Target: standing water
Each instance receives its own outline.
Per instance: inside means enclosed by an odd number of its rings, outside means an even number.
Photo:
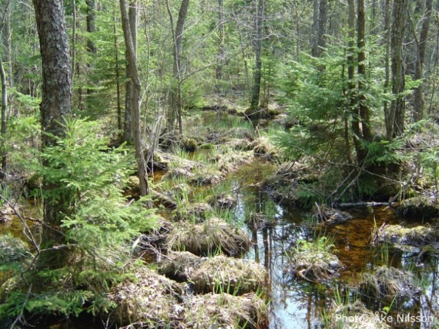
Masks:
[[[256,162],[229,177],[238,202],[234,214],[238,222],[243,222],[255,213],[264,215],[267,223],[262,229],[252,229],[247,226],[248,232],[252,238],[253,245],[246,258],[254,260],[264,266],[269,275],[270,303],[270,328],[321,328],[326,326],[323,319],[332,306],[335,293],[351,294],[348,289],[356,287],[364,272],[369,272],[383,264],[400,268],[407,268],[426,278],[429,292],[435,297],[436,274],[426,274],[427,270],[437,274],[437,265],[435,261],[421,269],[413,268],[412,254],[387,247],[371,247],[372,230],[385,224],[391,225],[401,222],[392,208],[386,207],[355,209],[350,211],[352,219],[341,224],[324,227],[312,225],[312,215],[294,207],[286,208],[274,203],[262,190],[259,185],[264,176],[272,171],[271,165]],[[334,240],[335,252],[343,266],[338,276],[325,282],[312,283],[298,280],[294,277],[290,268],[288,253],[301,239],[310,241],[325,236]],[[417,315],[427,312],[431,314],[426,305],[409,305],[407,312]],[[373,312],[382,312],[383,304],[376,302],[369,305]],[[430,324],[415,323],[409,328],[430,328]],[[396,318],[399,313],[390,309],[389,314]],[[390,323],[391,327],[408,327],[405,325],[395,325]],[[421,223],[410,222],[411,227]]]

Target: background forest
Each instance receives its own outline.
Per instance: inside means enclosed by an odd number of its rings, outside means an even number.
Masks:
[[[439,169],[437,133],[439,116],[439,2],[435,0],[125,0],[79,0],[49,1],[46,6],[35,0],[0,0],[1,144],[0,205],[19,218],[29,245],[21,245],[18,238],[2,232],[4,246],[17,245],[12,254],[0,251],[2,266],[0,319],[9,326],[25,324],[30,314],[81,314],[85,309],[94,314],[111,314],[123,298],[111,289],[142,271],[141,257],[133,256],[139,244],[157,255],[164,230],[172,231],[164,222],[163,208],[172,208],[175,223],[189,216],[188,232],[195,232],[198,220],[187,200],[206,201],[205,192],[187,187],[216,186],[237,168],[252,161],[247,154],[273,166],[275,172],[258,182],[277,203],[309,209],[344,204],[356,205],[372,201],[388,206],[414,199],[425,216],[436,216]],[[228,246],[207,242],[208,253],[241,254],[247,241],[239,235]],[[228,200],[220,187],[215,189],[214,209],[207,211],[213,219],[232,215],[217,205]],[[166,240],[169,249],[199,253],[180,240]],[[60,85],[51,81],[46,67],[53,69],[52,78],[66,75],[63,98]],[[163,314],[148,315],[163,326],[177,322]],[[27,214],[19,207],[24,199],[32,200],[34,215]],[[61,37],[55,41],[43,25],[54,18],[53,33]],[[121,315],[115,322],[125,326],[134,319]],[[44,53],[64,60],[57,69],[58,59],[48,64]],[[55,16],[45,16],[50,8],[58,11]],[[247,323],[262,325],[253,318]],[[216,222],[215,233],[222,226]],[[155,235],[155,239],[138,237]]]

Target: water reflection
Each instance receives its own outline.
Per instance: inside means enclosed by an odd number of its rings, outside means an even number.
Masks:
[[[422,279],[427,287],[427,296],[404,304],[393,303],[388,314],[395,319],[402,314],[406,316],[427,316],[434,317],[432,310],[437,308],[438,300],[435,293],[438,287],[438,265],[436,261],[416,270],[416,259],[411,255],[392,248],[370,247],[371,230],[384,224],[397,224],[401,221],[390,208],[363,209],[351,211],[353,219],[342,224],[313,230],[306,222],[306,214],[296,209],[285,209],[276,204],[249,181],[236,183],[242,187],[235,192],[238,202],[234,212],[238,221],[242,222],[252,213],[262,213],[267,217],[268,225],[258,230],[248,228],[254,246],[245,257],[254,260],[264,266],[269,274],[270,298],[270,328],[323,328],[322,319],[325,311],[331,308],[331,304],[336,290],[342,296],[346,295],[364,299],[358,293],[353,291],[365,271],[372,271],[377,267],[383,265],[414,271],[419,278],[426,276]],[[339,276],[331,282],[325,282],[317,285],[295,280],[289,270],[287,251],[294,247],[299,239],[311,240],[323,235],[333,237],[337,255],[344,266]],[[410,324],[394,321],[390,325],[395,328],[432,328],[432,322],[425,321]],[[367,303],[368,309],[378,313],[390,305],[374,299]],[[257,172],[252,167],[252,174],[256,177],[260,178]],[[239,174],[233,179],[240,179]]]

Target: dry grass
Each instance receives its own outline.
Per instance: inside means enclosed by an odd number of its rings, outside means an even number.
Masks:
[[[388,267],[384,265],[376,269],[374,273],[367,273],[363,275],[363,280],[360,284],[360,289],[369,296],[376,298],[383,299],[390,302],[395,299],[409,300],[420,294],[420,290],[415,283],[416,282],[413,273],[392,267]]]
[[[223,256],[217,256],[210,258],[200,258],[188,252],[171,252],[167,257],[160,265],[159,271],[169,277],[181,281],[186,281],[193,282],[195,293],[222,292],[227,292],[236,295],[240,295],[251,292],[262,291],[265,285],[267,274],[264,268],[253,261],[231,258]]]
[[[206,255],[215,253],[221,251],[228,255],[238,255],[248,250],[250,243],[248,236],[240,229],[231,225],[220,219],[216,218],[212,218],[204,223],[197,224],[188,222],[183,222],[175,226],[169,235],[166,241],[168,248],[172,250],[183,251],[188,251],[198,255]]]
[[[112,301],[116,303],[117,307],[112,315],[114,321],[120,326],[126,326],[125,328],[203,328],[263,328],[267,323],[267,307],[262,299],[251,293],[240,296],[234,296],[227,294],[187,295],[181,285],[158,274],[148,268],[140,268],[135,270],[134,277],[116,286],[108,297]]]
[[[226,294],[206,294],[208,295],[195,296],[189,300],[186,305],[186,309],[185,328],[263,328],[268,327],[267,318],[267,308],[264,302],[254,294],[248,294],[241,296],[234,296]]]
[[[166,327],[179,320],[176,311],[176,306],[178,303],[178,297],[181,290],[178,284],[162,276],[147,268],[139,268],[134,272],[135,280],[127,280],[114,288],[112,293],[108,296],[110,300],[114,302],[118,305],[114,313],[114,318],[119,325],[126,325],[140,322],[143,327]]]

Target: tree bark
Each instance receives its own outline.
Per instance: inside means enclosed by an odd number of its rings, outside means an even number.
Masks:
[[[393,21],[391,31],[391,52],[392,92],[396,98],[396,99],[392,101],[389,113],[388,124],[386,128],[387,138],[390,140],[397,136],[402,135],[404,131],[405,109],[405,98],[400,94],[404,91],[405,85],[404,72],[402,51],[406,22],[408,4],[408,0],[394,0],[392,15]]]
[[[141,84],[138,72],[135,47],[132,28],[132,22],[128,12],[125,0],[120,0],[121,17],[129,64],[129,72],[132,85],[132,95],[131,99],[132,117],[132,127],[133,133],[138,174],[140,185],[140,195],[144,196],[148,194],[148,180],[146,164],[141,143],[140,122],[140,102]]]
[[[90,33],[96,32],[96,1],[94,0],[86,0],[87,7],[86,24],[87,28],[87,32]],[[93,54],[97,53],[97,49],[93,41],[89,38],[87,40],[87,51]]]
[[[181,66],[182,46],[184,26],[187,15],[190,0],[182,0],[179,12],[177,23],[174,31],[173,17],[169,7],[169,2],[167,2],[168,12],[170,18],[173,35],[173,41],[174,45],[173,50],[173,56],[174,60],[173,67],[173,78],[174,82],[170,94],[170,108],[168,114],[168,129],[173,130],[175,125],[175,121],[177,118],[180,133],[182,133],[182,102],[181,89],[182,77]]]
[[[218,26],[219,30],[218,45],[218,63],[216,69],[216,78],[218,81],[219,84],[223,77],[223,65],[225,61],[225,55],[224,40],[225,36],[224,7],[224,0],[218,0]]]
[[[131,64],[129,57],[128,49],[126,49],[125,55],[127,63],[126,66],[126,73],[127,81],[125,85],[125,89],[126,93],[125,98],[125,110],[124,131],[123,140],[127,142],[132,142],[134,137],[132,128],[133,126],[133,109],[132,109],[134,88],[133,83],[131,79],[131,70],[130,66]],[[131,0],[129,8],[127,12],[128,14],[128,22],[130,29],[132,43],[134,48],[133,48],[136,53],[137,43],[137,0]]]
[[[360,114],[356,95],[355,70],[355,51],[356,53],[355,44],[355,0],[348,0],[348,54],[347,58],[348,72],[348,93],[350,101],[349,101],[351,113],[351,127],[353,134],[353,142],[355,147],[357,162],[360,166],[363,162],[365,157],[364,149],[363,151],[361,147],[361,143],[362,135],[360,125]]]
[[[418,42],[417,43],[417,57],[415,71],[415,79],[423,79],[423,69],[429,29],[431,15],[432,9],[432,0],[426,0],[426,5],[425,12]],[[423,84],[422,84],[414,90],[414,109],[413,118],[415,122],[423,119],[424,115],[424,107],[425,105],[423,91]]]
[[[319,17],[319,0],[313,0],[313,23],[312,27],[313,33],[312,38],[313,36],[312,43],[312,47],[311,52],[313,57],[318,57],[318,37]]]
[[[256,15],[256,23],[257,21],[256,29],[255,52],[255,64],[254,81],[251,100],[250,109],[252,111],[257,111],[259,106],[262,74],[262,35],[263,29],[264,7],[264,0],[258,0],[258,5]]]
[[[11,51],[10,15],[11,7],[10,0],[8,0],[5,5],[4,21],[0,23],[0,33],[3,38],[3,43],[5,51],[5,59],[8,69],[8,75],[6,74],[4,65],[3,64],[3,59],[0,55],[0,67],[1,89],[1,125],[0,132],[1,138],[0,138],[2,146],[0,148],[1,168],[0,175],[0,179],[4,179],[7,169],[7,154],[5,138],[6,138],[7,126],[7,118],[8,96],[7,89],[9,83],[9,88],[12,88],[13,79],[12,74]],[[2,29],[4,32],[1,34]]]
[[[365,89],[366,71],[365,33],[365,7],[364,0],[357,0],[357,36],[358,58],[358,73],[359,77],[358,88],[358,104],[361,123],[362,138],[367,141],[372,141],[372,135],[370,125],[370,112],[369,108],[366,103]]]
[[[315,42],[312,49],[312,55],[315,57],[320,57],[323,49],[326,45],[327,16],[327,6],[328,0],[314,0],[313,26],[314,28],[315,34],[314,38]]]
[[[113,24],[114,40],[115,62],[115,67],[116,87],[117,109],[117,121],[119,133],[121,133],[123,128],[122,125],[122,111],[121,107],[120,76],[119,54],[118,41],[118,36],[116,22],[116,18],[115,7],[113,7]]]
[[[384,21],[385,43],[385,48],[386,52],[385,59],[385,73],[384,90],[386,93],[389,92],[390,78],[390,41],[391,37],[390,26],[390,0],[385,0],[384,9]],[[389,120],[390,115],[389,102],[385,100],[383,105],[384,113],[384,117],[386,129],[390,124],[390,118]]]
[[[1,87],[2,96],[1,98],[2,102],[1,109],[1,139],[2,145],[0,151],[1,160],[1,164],[0,179],[4,179],[7,169],[6,167],[7,163],[7,154],[5,138],[6,138],[7,126],[6,118],[7,102],[8,98],[7,93],[7,83],[5,71],[3,65],[2,59],[0,57],[0,65]]]
[[[42,61],[43,84],[42,89],[41,116],[43,149],[54,144],[55,140],[51,135],[62,137],[65,133],[64,126],[60,124],[71,112],[71,66],[68,39],[62,2],[58,0],[33,0],[40,43],[40,50]],[[44,218],[46,225],[43,226],[42,245],[46,247],[50,247],[64,242],[64,236],[59,232],[62,219],[69,209],[69,201],[66,196],[60,196],[55,200],[47,196],[44,200]],[[40,265],[57,267],[64,260],[61,252],[55,249],[44,254]],[[43,187],[46,195],[51,196],[47,192],[60,187],[62,183],[50,182],[45,181]]]
[[[7,69],[5,70],[7,73],[7,80],[9,88],[13,88],[14,86],[12,66],[11,47],[11,20],[10,22],[12,6],[11,3],[12,0],[8,0],[6,5],[7,5],[5,16],[4,25],[4,31],[3,35],[5,52],[5,61],[7,64]]]
[[[72,6],[72,14],[73,18],[72,27],[72,38],[71,57],[71,68],[72,84],[75,77],[76,57],[76,33],[77,17],[76,0],[72,0],[71,4]]]

